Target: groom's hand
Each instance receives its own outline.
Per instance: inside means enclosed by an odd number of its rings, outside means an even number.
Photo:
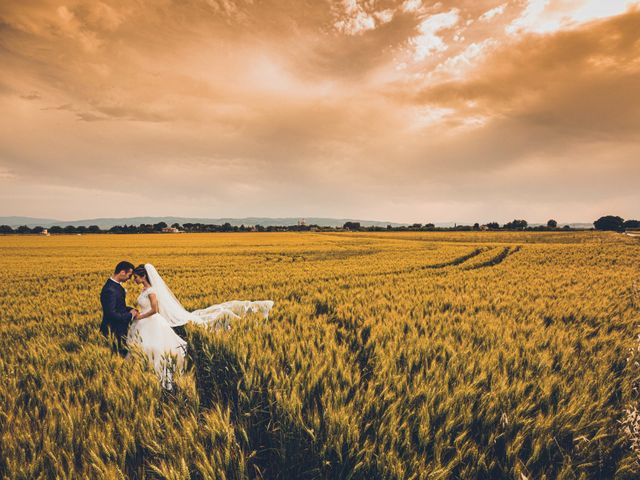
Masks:
[[[132,314],[132,319],[136,319],[138,317],[139,313],[139,311],[135,309],[133,309],[130,311]]]

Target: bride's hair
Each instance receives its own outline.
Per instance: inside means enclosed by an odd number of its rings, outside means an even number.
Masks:
[[[133,274],[138,276],[143,277],[151,284],[147,271],[144,264],[140,264],[140,265],[136,267],[133,271]]]

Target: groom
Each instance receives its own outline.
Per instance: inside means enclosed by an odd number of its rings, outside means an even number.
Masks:
[[[132,320],[136,318],[139,313],[136,309],[126,306],[125,301],[126,292],[121,284],[129,280],[133,273],[134,265],[127,261],[121,261],[115,268],[114,273],[107,281],[103,287],[100,296],[103,313],[103,319],[100,328],[101,333],[107,337],[112,333],[115,337],[116,341],[113,349],[124,356],[127,352],[126,345],[126,338],[129,326]]]

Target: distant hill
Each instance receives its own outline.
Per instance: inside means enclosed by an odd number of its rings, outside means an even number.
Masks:
[[[58,221],[54,219],[36,218],[32,217],[12,216],[8,216],[4,217],[0,217],[0,225],[8,225],[14,227],[25,225],[30,227],[41,226],[45,227],[54,224]]]
[[[246,225],[278,226],[295,225],[303,217],[285,217],[281,218],[259,217],[233,218],[202,218],[180,217],[137,217],[84,219],[70,221],[24,217],[8,216],[10,217],[0,217],[0,225],[9,225],[13,227],[24,225],[31,227],[39,226],[48,228],[54,225],[63,226],[86,226],[97,225],[103,229],[111,228],[116,225],[126,225],[155,224],[163,221],[169,225],[176,223],[182,224],[189,223],[218,224],[229,223],[234,226]],[[346,221],[359,222],[364,226],[380,226],[385,227],[390,224],[394,227],[408,225],[399,223],[367,220],[307,217],[304,222],[320,226],[342,226]]]

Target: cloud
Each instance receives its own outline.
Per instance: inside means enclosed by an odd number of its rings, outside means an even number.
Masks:
[[[622,14],[632,7],[638,5],[638,0],[617,0],[604,2],[600,0],[578,0],[563,2],[554,2],[550,0],[528,0],[527,6],[520,16],[507,26],[507,33],[516,34],[524,32],[547,33],[576,26],[582,23]]]
[[[401,9],[405,12],[416,12],[421,10],[422,8],[422,0],[405,0],[402,4]]]
[[[417,97],[419,101],[462,109],[466,114],[474,111],[512,117],[516,115],[544,124],[570,129],[574,132],[584,131],[587,136],[599,132],[613,135],[625,136],[634,132],[639,113],[629,100],[639,98],[640,65],[637,52],[640,10],[586,27],[544,36],[529,36],[518,42],[505,44],[494,52],[479,68],[460,80],[447,81],[426,87]]]
[[[466,74],[469,70],[474,68],[491,50],[496,47],[497,43],[494,39],[489,38],[479,42],[470,44],[459,54],[448,58],[437,66],[433,72],[434,76],[444,74],[445,78],[451,79],[454,78],[459,78]]]
[[[482,14],[479,18],[480,21],[484,21],[486,22],[490,21],[494,18],[503,14],[507,6],[507,2],[503,4],[489,10]]]
[[[340,32],[349,35],[357,35],[389,22],[393,19],[394,11],[391,9],[376,11],[368,11],[356,0],[343,0],[344,11],[340,15],[340,19],[335,22],[334,26]]]
[[[468,179],[488,177],[482,183],[495,188],[498,183],[500,195],[507,199],[504,184],[496,182],[499,177],[507,178],[524,188],[546,192],[547,198],[562,198],[563,192],[559,184],[561,178],[568,182],[583,181],[583,186],[599,184],[606,177],[609,186],[591,195],[575,187],[581,198],[605,197],[613,192],[635,196],[627,175],[637,179],[639,172],[634,153],[640,149],[640,111],[637,107],[640,96],[640,65],[637,52],[640,12],[635,12],[575,30],[544,36],[527,37],[515,44],[508,44],[495,51],[482,63],[464,77],[428,86],[417,95],[407,97],[403,90],[393,93],[408,103],[447,112],[435,140],[424,141],[406,168],[434,178],[444,179],[454,170],[461,185]],[[517,181],[526,182],[529,174],[534,166],[540,173],[540,183],[526,187]],[[474,183],[469,190],[481,198],[489,198],[485,189]],[[565,165],[563,177],[552,178],[559,164]],[[479,120],[474,126],[465,124],[471,117]],[[613,186],[625,176],[625,185]],[[557,181],[558,187],[549,187]]]
[[[9,169],[5,168],[0,168],[0,179],[4,179],[4,180],[8,179],[12,179],[15,178],[15,174],[12,173]]]
[[[0,185],[5,213],[66,218],[128,214],[353,216],[406,221],[451,220],[503,221],[519,215],[543,222],[550,215],[585,221],[607,209],[636,216],[640,119],[639,14],[628,2],[569,1],[544,3],[473,0],[430,2],[407,0],[297,2],[293,0],[186,0],[182,2],[70,1],[0,2],[0,109]]]
[[[414,49],[414,60],[421,61],[433,53],[442,52],[447,50],[448,46],[439,34],[443,30],[449,29],[455,26],[459,20],[459,10],[453,9],[448,12],[431,15],[422,20],[418,27],[419,34],[411,39],[410,43]]]
[[[20,94],[20,98],[22,98],[26,100],[38,100],[42,97],[41,96],[38,92],[33,91],[25,94]]]

